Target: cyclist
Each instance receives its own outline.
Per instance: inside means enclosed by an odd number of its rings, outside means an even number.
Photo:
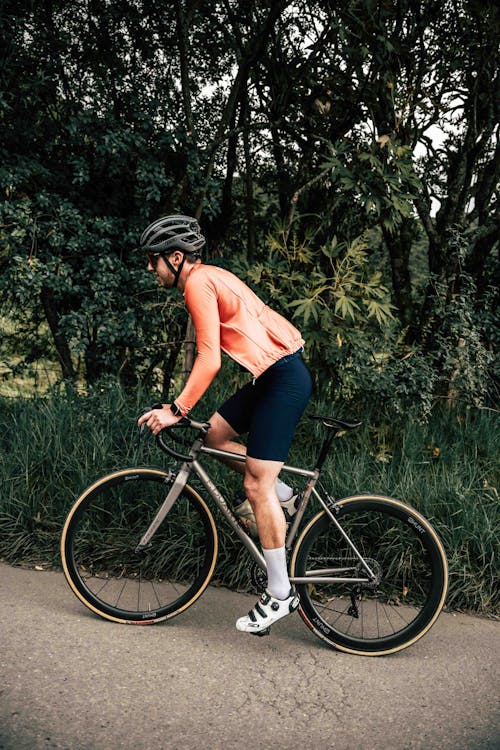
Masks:
[[[168,215],[149,225],[141,236],[140,245],[148,253],[148,271],[155,273],[160,285],[167,289],[176,288],[183,292],[185,304],[192,318],[196,334],[197,354],[192,371],[182,391],[172,403],[148,412],[140,418],[139,425],[145,423],[155,435],[187,414],[204,394],[220,368],[222,350],[250,372],[254,378],[227,400],[210,419],[211,427],[207,437],[207,446],[247,455],[246,463],[230,462],[233,468],[244,474],[244,490],[254,513],[259,537],[267,567],[267,589],[249,614],[237,620],[236,627],[244,632],[257,633],[298,608],[299,599],[288,578],[285,549],[286,520],[277,495],[277,488],[292,495],[292,490],[278,481],[278,476],[289,450],[295,429],[311,395],[311,377],[301,357],[304,342],[299,331],[287,320],[264,304],[254,292],[230,271],[201,263],[201,250],[205,243],[199,224],[194,218],[182,215]],[[233,439],[247,432],[247,449]]]

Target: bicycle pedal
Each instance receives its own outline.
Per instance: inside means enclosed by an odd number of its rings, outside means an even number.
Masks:
[[[262,630],[256,632],[252,632],[249,634],[256,636],[261,637],[270,635],[271,631],[271,630],[270,626]]]

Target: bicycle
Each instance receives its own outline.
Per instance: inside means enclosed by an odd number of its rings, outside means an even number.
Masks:
[[[66,580],[78,598],[93,612],[113,622],[144,625],[169,620],[193,605],[209,584],[214,570],[219,547],[214,517],[204,497],[186,482],[194,474],[251,556],[250,577],[256,591],[263,591],[266,583],[265,561],[253,538],[236,517],[228,503],[200,463],[201,455],[243,461],[245,457],[203,445],[210,424],[185,417],[156,436],[158,447],[183,464],[179,470],[139,467],[118,470],[96,481],[79,496],[69,512],[61,536],[61,557]],[[447,589],[447,563],[444,548],[434,528],[419,512],[399,500],[379,495],[362,495],[333,499],[318,480],[334,436],[357,428],[362,423],[350,423],[327,416],[315,416],[327,429],[313,470],[286,465],[281,470],[305,480],[295,512],[288,526],[286,542],[290,579],[300,595],[300,615],[310,630],[327,644],[350,654],[378,656],[397,652],[417,642],[436,621],[444,603]],[[320,510],[302,524],[306,508],[313,497],[319,504]],[[167,436],[183,444],[183,452],[167,442]],[[185,428],[195,432],[189,439],[176,431]]]

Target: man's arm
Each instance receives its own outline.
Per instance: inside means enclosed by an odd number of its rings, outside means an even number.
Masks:
[[[191,372],[184,388],[174,402],[184,416],[196,404],[208,388],[221,366],[220,329],[220,319],[216,291],[210,279],[202,272],[197,272],[187,285],[185,292],[185,300],[186,306],[192,318],[196,334],[197,355]]]

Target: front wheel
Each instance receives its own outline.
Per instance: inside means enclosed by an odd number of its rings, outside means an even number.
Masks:
[[[313,518],[304,529],[293,550],[290,571],[293,577],[315,577],[336,578],[336,582],[319,582],[297,585],[301,601],[300,615],[314,633],[334,647],[350,653],[375,656],[393,653],[413,644],[426,633],[436,620],[443,606],[447,589],[447,561],[441,541],[428,521],[415,510],[394,499],[381,496],[358,496],[342,499],[335,503],[337,526],[324,510]],[[370,571],[370,575],[355,551],[360,554]]]
[[[156,469],[135,468],[116,472],[97,481],[76,500],[65,522],[61,540],[61,554],[64,573],[73,591],[88,608],[105,618],[116,622],[132,624],[152,624],[175,616],[194,603],[208,585],[214,569],[217,553],[217,534],[213,518],[203,498],[187,485],[153,536],[146,550],[136,551],[138,545],[169,491],[172,475]]]

